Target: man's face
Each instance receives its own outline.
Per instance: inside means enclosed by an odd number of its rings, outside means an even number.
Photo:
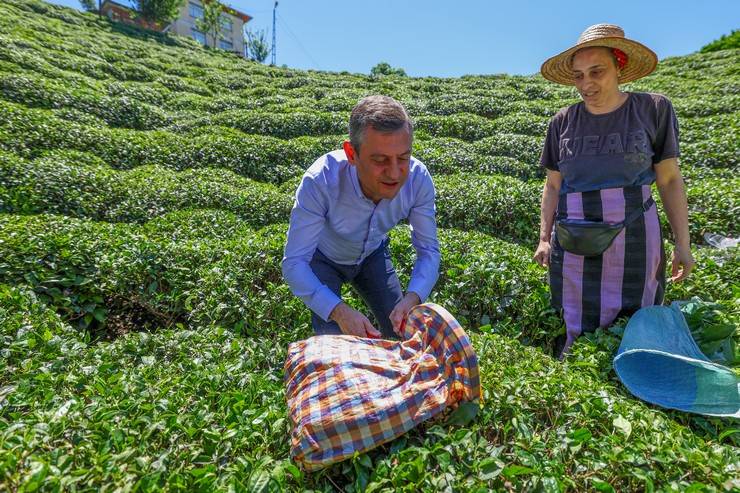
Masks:
[[[363,192],[366,197],[376,203],[383,199],[393,199],[408,178],[412,140],[408,126],[390,133],[377,131],[371,127],[366,127],[358,154],[349,141],[345,141],[343,146],[349,162],[356,167],[360,184]]]
[[[575,85],[587,106],[591,108],[600,108],[614,103],[615,99],[619,97],[618,80],[618,70],[611,54],[607,48],[597,47],[592,47],[579,50],[572,59],[572,67]]]

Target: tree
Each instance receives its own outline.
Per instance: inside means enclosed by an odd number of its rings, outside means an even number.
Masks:
[[[375,77],[385,76],[389,75],[393,75],[403,77],[407,76],[403,68],[394,68],[386,62],[380,62],[375,66],[371,69],[370,74]]]
[[[221,37],[222,31],[221,15],[224,10],[224,5],[217,0],[204,0],[203,5],[203,18],[196,20],[196,27],[207,35],[212,36],[214,48],[218,46],[218,39]]]
[[[141,17],[148,21],[164,23],[168,23],[177,18],[180,9],[185,0],[133,0],[133,5],[135,9]]]
[[[247,47],[247,55],[249,59],[262,63],[267,59],[271,51],[271,47],[267,40],[267,35],[264,29],[254,32],[247,29],[245,43]]]
[[[92,12],[99,12],[100,6],[102,0],[79,0],[82,7],[85,11]]]
[[[723,35],[718,39],[702,47],[699,53],[706,53],[714,51],[740,48],[740,30],[734,30],[728,35]]]

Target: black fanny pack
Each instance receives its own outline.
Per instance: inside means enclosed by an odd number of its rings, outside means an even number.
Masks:
[[[555,229],[558,241],[565,251],[582,256],[596,256],[602,254],[611,244],[622,229],[641,216],[655,204],[651,196],[642,206],[634,211],[620,223],[612,224],[601,222],[596,222],[556,220]]]

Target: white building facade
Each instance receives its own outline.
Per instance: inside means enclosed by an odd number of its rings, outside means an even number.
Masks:
[[[215,47],[241,55],[246,56],[244,37],[244,25],[251,20],[251,17],[230,7],[226,6],[221,15],[221,32],[219,38],[216,42]],[[214,41],[212,35],[204,33],[198,29],[196,21],[203,18],[204,7],[202,0],[186,0],[180,10],[179,17],[169,26],[169,31],[184,36],[191,37],[204,45],[214,47]]]

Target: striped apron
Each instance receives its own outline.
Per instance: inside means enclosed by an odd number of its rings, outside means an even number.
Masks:
[[[564,251],[553,230],[549,272],[552,306],[561,311],[566,325],[567,337],[564,353],[583,331],[592,331],[599,327],[607,327],[619,316],[629,315],[641,307],[662,304],[665,287],[665,257],[656,205],[654,203],[646,212],[622,230],[607,249],[601,255],[586,257]],[[556,218],[618,223],[651,197],[650,185],[643,185],[564,194],[559,197]]]

